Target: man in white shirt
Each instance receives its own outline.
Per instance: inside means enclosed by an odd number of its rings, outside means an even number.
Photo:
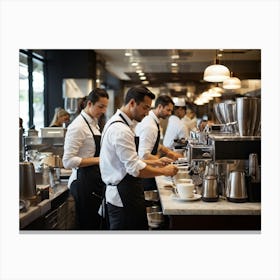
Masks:
[[[196,115],[194,109],[190,106],[189,105],[186,111],[186,115],[182,118],[182,120],[187,130],[187,138],[191,137],[190,136],[190,131],[195,130],[197,127],[197,120]]]
[[[173,112],[173,115],[169,117],[167,126],[165,134],[163,141],[163,145],[169,148],[169,149],[173,149],[175,145],[174,144],[174,140],[188,139],[187,138],[187,131],[182,120],[186,113],[186,105],[185,100],[180,98],[181,99],[176,99],[174,103],[175,104]]]
[[[162,160],[165,160],[167,164],[181,157],[181,154],[175,152],[160,144],[160,119],[166,119],[172,114],[174,103],[169,95],[160,95],[155,102],[155,108],[149,112],[149,114],[139,123],[137,125],[135,129],[135,133],[139,138],[139,146],[138,153],[141,159],[159,159],[162,155],[167,156],[162,158]],[[146,178],[142,179],[144,190],[151,190],[158,189],[154,178]]]
[[[149,112],[154,94],[144,87],[133,87],[128,90],[124,102],[124,104],[105,125],[102,135],[100,158],[100,168],[103,181],[106,183],[106,199],[110,229],[115,230],[144,230],[148,228],[143,186],[142,188],[141,178],[145,178],[162,175],[169,176],[174,176],[178,170],[174,165],[168,165],[160,167],[154,167],[141,160],[137,153],[137,143],[135,143],[135,135],[132,128],[133,124],[133,120],[140,122]]]

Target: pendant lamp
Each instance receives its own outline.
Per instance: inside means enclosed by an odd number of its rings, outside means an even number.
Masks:
[[[203,78],[205,81],[212,82],[222,82],[228,78],[230,77],[230,73],[229,69],[225,66],[221,64],[217,63],[217,50],[215,59],[214,64],[209,66],[205,69]]]
[[[223,81],[223,88],[226,89],[237,89],[241,88],[241,83],[240,79],[236,77],[232,77],[232,74],[231,77]]]
[[[218,87],[213,87],[215,88],[210,88],[208,91],[210,96],[213,97],[218,97],[222,96],[222,90]]]
[[[241,82],[239,78],[233,76],[233,72],[231,72],[229,78],[223,81],[223,83],[222,87],[225,89],[237,89],[241,88]],[[234,61],[233,62],[233,57],[232,60],[232,65]],[[233,56],[233,53],[232,54]]]

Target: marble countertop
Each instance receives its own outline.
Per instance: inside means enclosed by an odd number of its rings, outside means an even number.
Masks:
[[[67,184],[63,183],[62,183],[58,185],[57,185],[54,190],[51,190],[49,194],[49,199],[46,199],[34,206],[30,206],[26,212],[20,212],[19,215],[20,228],[22,229],[35,220],[46,213],[51,209],[51,201],[62,194],[63,193],[68,190]]]
[[[261,203],[252,203],[248,202],[242,203],[233,203],[221,198],[216,202],[205,202],[200,199],[192,201],[179,201],[175,198],[173,193],[170,187],[165,187],[171,185],[171,181],[170,178],[163,176],[157,176],[156,180],[159,192],[160,202],[161,200],[162,210],[164,215],[261,215]]]

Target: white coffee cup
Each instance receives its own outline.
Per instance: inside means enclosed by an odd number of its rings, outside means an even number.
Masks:
[[[180,181],[177,180],[186,179],[191,179],[191,178],[188,172],[187,171],[183,171],[179,169],[178,173],[174,176],[173,175],[173,179],[176,185],[176,183]]]
[[[193,180],[192,179],[182,178],[177,180],[176,179],[176,184],[186,183],[191,184],[193,184]]]
[[[177,184],[176,185],[176,192],[179,197],[183,199],[192,198],[194,195],[194,184],[192,183],[179,183]]]

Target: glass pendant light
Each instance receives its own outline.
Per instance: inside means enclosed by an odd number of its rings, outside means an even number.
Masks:
[[[229,69],[225,66],[217,63],[217,50],[216,52],[216,56],[214,62],[214,64],[209,66],[205,69],[203,78],[205,81],[212,82],[222,82],[228,78],[230,77],[230,73]]]

